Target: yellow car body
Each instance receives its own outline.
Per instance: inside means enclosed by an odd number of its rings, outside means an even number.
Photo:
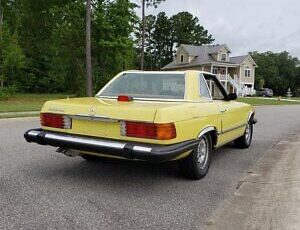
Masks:
[[[242,136],[245,132],[246,126],[249,121],[254,115],[254,108],[248,104],[238,102],[234,100],[214,100],[201,97],[199,92],[200,86],[199,76],[205,72],[197,71],[184,71],[185,81],[185,91],[184,98],[179,100],[173,99],[156,99],[134,100],[126,102],[119,101],[115,98],[111,98],[101,97],[101,90],[97,97],[85,98],[72,98],[49,101],[45,103],[41,111],[42,114],[61,114],[67,116],[71,119],[72,125],[69,129],[65,129],[42,126],[38,132],[59,134],[74,137],[86,137],[96,140],[108,140],[119,143],[138,143],[141,149],[151,148],[151,146],[170,146],[192,140],[195,141],[204,134],[208,133],[212,134],[213,149],[222,146]],[[121,121],[130,121],[159,124],[174,123],[176,130],[176,137],[171,139],[165,140],[131,137],[122,135],[121,128]],[[91,154],[101,156],[147,160],[147,158],[132,157],[124,156],[120,153],[116,156],[113,152],[89,151],[79,148],[80,154]],[[184,149],[186,150],[159,161],[180,159],[186,157],[193,149]],[[49,144],[49,143],[39,143],[33,136],[42,136],[44,135],[31,130],[34,134],[30,136],[30,130],[25,134],[26,139],[30,142],[36,142],[40,144]],[[124,74],[122,73],[113,78],[108,85]],[[68,145],[63,145],[63,149],[67,149]],[[165,74],[167,72],[154,72],[157,73]],[[51,146],[56,144],[50,143]]]

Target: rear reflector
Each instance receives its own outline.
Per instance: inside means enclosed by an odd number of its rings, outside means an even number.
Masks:
[[[176,129],[174,123],[161,124],[147,123],[138,122],[122,121],[121,124],[121,135],[124,136],[142,138],[152,139],[163,140],[168,140],[176,138]]]
[[[56,128],[65,129],[71,129],[72,123],[71,118],[65,115],[57,114],[45,113],[41,113],[40,116],[41,126]]]
[[[125,95],[119,95],[118,97],[118,101],[123,102],[128,102],[133,101],[133,97]]]

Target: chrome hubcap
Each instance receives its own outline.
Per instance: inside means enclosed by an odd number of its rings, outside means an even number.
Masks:
[[[199,166],[201,169],[204,168],[207,162],[208,156],[208,147],[207,142],[205,138],[202,138],[197,148],[197,162]]]
[[[246,127],[245,133],[245,137],[248,144],[249,143],[251,136],[251,130],[250,123],[248,123]]]

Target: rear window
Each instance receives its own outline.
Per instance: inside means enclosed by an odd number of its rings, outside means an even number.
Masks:
[[[181,73],[125,73],[120,76],[109,84],[98,96],[111,97],[116,97],[120,95],[126,95],[131,96],[135,98],[143,98],[166,99],[184,99],[185,89],[185,75]]]

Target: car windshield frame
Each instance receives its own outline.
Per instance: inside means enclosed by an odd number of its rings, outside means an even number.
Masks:
[[[144,71],[146,72],[138,71],[132,71],[128,72],[122,72],[119,74],[105,85],[96,95],[97,98],[116,99],[121,95],[131,96],[132,97],[136,100],[158,101],[186,101],[187,85],[187,77],[185,72],[181,71],[172,72],[168,71],[163,72],[155,71]],[[155,95],[147,94],[141,95],[126,93],[120,93],[116,95],[113,94],[109,95],[110,94],[106,95],[103,94],[111,85],[112,84],[123,76],[126,75],[131,75],[129,74],[144,75],[178,75],[182,77],[183,79],[183,90],[182,97],[180,94],[177,98],[177,96],[167,95],[158,95],[160,94]]]

